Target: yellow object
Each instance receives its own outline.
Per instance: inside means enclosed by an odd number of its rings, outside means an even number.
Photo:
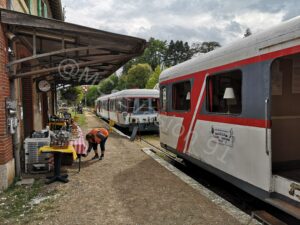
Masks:
[[[49,126],[50,130],[58,130],[62,127],[66,126],[67,125],[65,121],[60,121],[62,122],[49,122]]]
[[[40,148],[39,149],[39,154],[42,153],[61,152],[62,153],[71,153],[73,155],[73,159],[76,160],[77,158],[77,154],[73,146],[71,145],[69,145],[68,148],[61,149],[57,149],[49,146],[44,146]]]
[[[49,126],[66,126],[66,122],[64,121],[62,122],[51,122],[50,121]]]
[[[109,130],[111,133],[113,129],[112,129],[115,124],[116,123],[112,120],[109,120]]]
[[[79,116],[74,116],[74,121],[77,122],[79,121]]]

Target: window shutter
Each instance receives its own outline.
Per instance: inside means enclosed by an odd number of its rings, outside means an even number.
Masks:
[[[48,13],[47,4],[43,3],[44,5],[44,17],[47,18],[48,18]]]
[[[29,14],[32,14],[32,0],[29,0],[29,5],[28,6],[29,10]]]
[[[42,16],[42,4],[41,0],[38,0],[38,16]]]

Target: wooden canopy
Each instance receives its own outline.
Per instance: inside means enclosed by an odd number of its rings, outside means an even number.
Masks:
[[[11,78],[19,78],[28,76],[43,77],[54,81],[58,84],[75,84],[79,85],[88,84],[96,84],[116,71],[131,59],[143,53],[147,42],[143,39],[117,34],[82,26],[64,22],[57,20],[43,18],[8,10],[0,9],[0,15],[1,23],[7,25],[7,36],[12,43],[17,41],[27,48],[32,54],[30,57],[20,58],[11,57],[8,67]]]

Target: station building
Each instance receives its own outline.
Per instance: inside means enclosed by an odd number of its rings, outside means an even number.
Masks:
[[[142,54],[146,45],[146,40],[112,33],[64,22],[63,10],[60,0],[0,0],[0,50],[0,111],[0,191],[6,188],[13,183],[15,177],[20,177],[22,169],[24,169],[24,156],[23,143],[25,138],[31,135],[32,131],[37,131],[46,127],[50,115],[54,115],[57,111],[57,88],[67,85],[85,85],[96,84],[116,71],[132,58]],[[60,71],[67,71],[65,67],[76,69],[76,73],[63,75]],[[50,86],[48,91],[41,86]]]

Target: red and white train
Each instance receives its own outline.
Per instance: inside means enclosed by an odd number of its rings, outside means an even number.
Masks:
[[[140,131],[159,131],[158,123],[157,116],[158,118],[159,96],[159,90],[149,89],[128,89],[126,90],[120,91],[107,95],[100,97],[95,101],[96,109],[96,114],[104,119],[113,121],[116,124],[121,127],[125,127],[132,131],[134,127],[138,126]]]
[[[204,55],[199,56],[164,71],[160,76],[160,138],[161,146],[183,158],[192,162],[219,176],[255,196],[300,219],[300,16],[278,26],[240,40],[226,47],[220,48]]]

